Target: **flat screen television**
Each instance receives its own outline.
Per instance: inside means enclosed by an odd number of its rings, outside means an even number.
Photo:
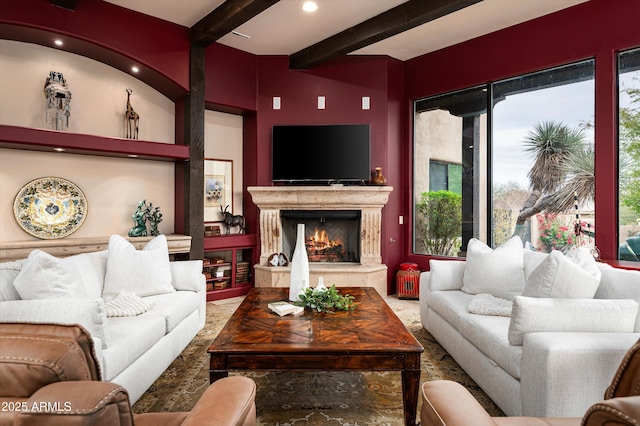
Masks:
[[[360,183],[369,181],[371,177],[370,160],[370,126],[366,124],[351,124],[349,125],[279,125],[273,126],[272,139],[272,178],[274,182],[301,183]]]

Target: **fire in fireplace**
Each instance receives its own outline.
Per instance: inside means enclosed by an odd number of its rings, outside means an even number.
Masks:
[[[281,215],[283,234],[283,250],[290,258],[295,247],[297,224],[305,223],[305,244],[308,256],[310,262],[360,262],[360,211],[281,211]]]
[[[320,229],[316,228],[311,237],[305,240],[305,246],[310,262],[341,262],[346,261],[343,242],[339,240],[332,240],[328,235],[325,229]]]

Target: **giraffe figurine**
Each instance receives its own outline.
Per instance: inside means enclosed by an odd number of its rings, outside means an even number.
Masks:
[[[125,128],[126,138],[131,139],[138,139],[138,130],[139,116],[134,110],[130,102],[130,97],[133,91],[132,89],[126,88],[127,96],[127,103],[125,115]]]

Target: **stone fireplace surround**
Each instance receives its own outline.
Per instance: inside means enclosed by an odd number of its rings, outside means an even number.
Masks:
[[[248,187],[248,191],[260,211],[260,262],[255,267],[255,287],[289,287],[290,267],[273,267],[266,262],[271,254],[283,252],[283,237],[280,210],[359,210],[361,214],[360,245],[360,263],[318,263],[310,262],[310,285],[315,288],[319,277],[323,277],[324,285],[329,286],[334,284],[338,287],[351,286],[373,287],[384,297],[387,293],[387,266],[382,263],[381,250],[381,225],[382,209],[387,202],[393,188],[389,186],[270,186],[266,187]]]

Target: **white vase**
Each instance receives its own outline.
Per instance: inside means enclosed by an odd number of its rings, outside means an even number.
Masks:
[[[304,292],[309,286],[309,264],[305,244],[305,224],[297,224],[297,234],[296,243],[291,261],[290,262],[291,266],[289,300],[292,301],[299,301],[298,295]]]

